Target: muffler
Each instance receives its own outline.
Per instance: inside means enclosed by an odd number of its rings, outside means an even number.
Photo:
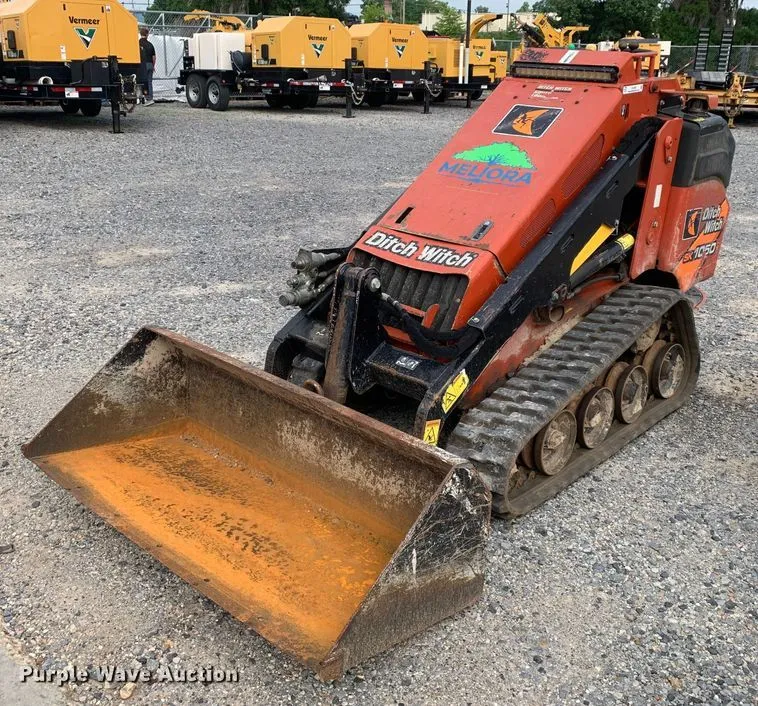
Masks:
[[[326,679],[337,679],[349,668],[477,601],[483,587],[485,539],[490,515],[490,495],[476,472],[465,461],[332,401],[316,395],[168,331],[144,327],[24,449],[24,454],[78,499],[215,602]]]

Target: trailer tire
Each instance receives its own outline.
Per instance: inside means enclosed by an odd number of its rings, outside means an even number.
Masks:
[[[473,101],[477,101],[481,99],[483,94],[483,90],[482,89],[479,89],[471,91],[471,100]]]
[[[386,100],[386,94],[383,92],[370,92],[366,94],[365,102],[369,107],[374,108],[378,108],[385,104]]]
[[[282,109],[286,104],[286,97],[280,94],[276,94],[274,95],[266,95],[265,99],[269,107],[273,109]]]
[[[314,92],[308,95],[308,101],[307,108],[314,108],[317,106],[319,98],[319,94]]]
[[[228,87],[222,84],[220,80],[216,77],[211,77],[207,83],[207,88],[206,92],[207,96],[208,107],[215,111],[225,111],[228,107],[230,99],[230,92]]]
[[[308,107],[310,99],[309,94],[299,93],[297,94],[290,94],[287,98],[287,103],[292,110],[302,110]]]
[[[79,111],[80,107],[80,103],[78,99],[64,99],[59,101],[60,106],[63,111],[67,115],[74,115]]]
[[[438,95],[432,98],[433,102],[438,103],[442,103],[446,102],[449,96],[449,91],[446,89],[442,89]]]
[[[102,107],[102,101],[98,99],[96,100],[84,100],[80,101],[80,109],[82,114],[87,117],[95,117],[100,114]]]
[[[191,74],[187,79],[185,89],[186,96],[188,105],[192,108],[203,108],[207,107],[207,100],[206,79],[202,76],[198,74]]]
[[[399,92],[395,90],[390,90],[386,97],[386,104],[393,105],[397,103],[399,96]]]
[[[424,103],[424,95],[425,89],[421,89],[413,89],[411,93],[413,100],[417,103]]]

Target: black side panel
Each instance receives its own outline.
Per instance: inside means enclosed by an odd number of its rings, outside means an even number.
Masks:
[[[679,114],[684,120],[680,144],[672,182],[676,187],[689,187],[701,182],[713,179],[719,179],[725,187],[729,184],[735,147],[735,143],[727,124],[721,117],[711,114],[696,117],[689,114]]]
[[[110,84],[110,77],[107,60],[89,59],[81,62],[71,62],[70,66],[71,74],[71,82],[75,84],[101,86]]]

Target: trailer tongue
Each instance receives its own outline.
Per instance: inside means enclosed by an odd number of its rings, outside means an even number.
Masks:
[[[353,411],[163,330],[142,329],[24,449],[24,454],[84,503],[208,597],[326,678],[339,678],[346,669],[473,603],[482,591],[484,542],[489,519],[489,496],[477,474],[460,459]]]

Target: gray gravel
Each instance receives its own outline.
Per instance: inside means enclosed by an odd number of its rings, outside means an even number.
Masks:
[[[346,244],[396,197],[467,117],[463,106],[438,107],[426,118],[412,105],[362,112],[351,123],[329,108],[298,114],[242,105],[222,114],[159,104],[125,119],[123,136],[110,136],[105,114],[95,121],[65,117],[57,111],[0,108],[0,171],[2,175],[0,304],[0,545],[13,544],[14,552],[0,555],[0,612],[5,632],[26,661],[48,668],[105,664],[213,664],[242,671],[239,685],[137,685],[131,703],[216,704],[291,703],[464,704],[758,703],[756,421],[756,348],[758,344],[756,165],[756,123],[735,129],[738,151],[731,195],[734,211],[716,278],[705,286],[710,298],[697,315],[704,357],[700,382],[691,403],[540,510],[513,524],[495,522],[489,543],[489,570],[484,597],[475,607],[352,671],[342,683],[326,686],[204,598],[80,505],[21,456],[18,445],[32,436],[143,323],[161,324],[257,365],[262,363],[268,340],[289,316],[275,301],[299,243]],[[92,683],[63,692],[76,703],[119,702],[118,688]]]

